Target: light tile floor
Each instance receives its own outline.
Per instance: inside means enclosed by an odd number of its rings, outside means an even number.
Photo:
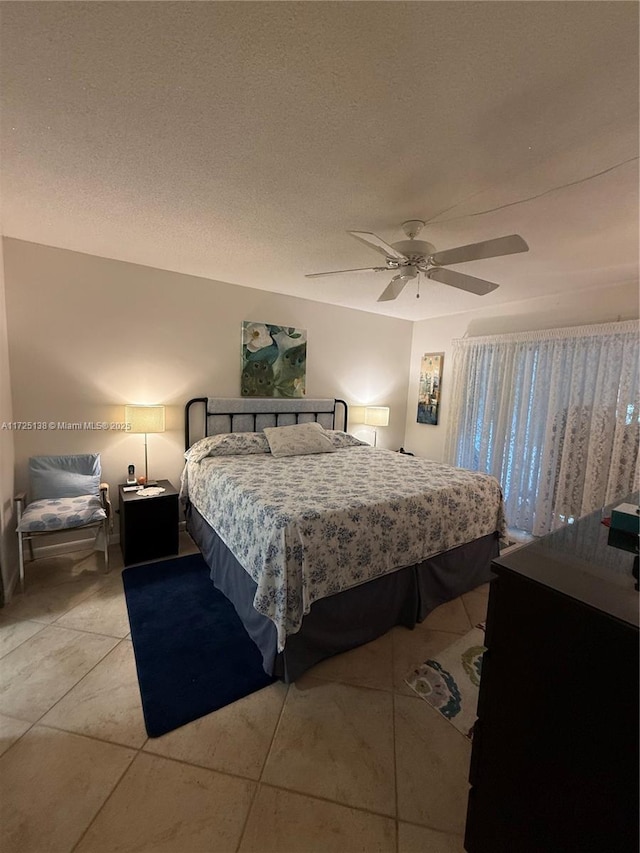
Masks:
[[[485,586],[437,609],[413,632],[399,627],[370,644],[321,663],[293,685],[278,683],[158,739],[148,739],[144,727],[121,577],[122,565],[118,547],[112,550],[112,572],[104,576],[94,551],[38,560],[27,567],[27,592],[0,611],[0,849],[5,853],[127,853],[225,853],[461,853],[471,744],[456,730],[402,681],[411,667],[448,646],[486,616],[488,590]],[[181,554],[196,550],[187,534],[181,534]]]

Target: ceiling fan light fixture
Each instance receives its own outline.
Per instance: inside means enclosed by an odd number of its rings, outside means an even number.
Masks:
[[[403,222],[401,227],[406,235],[412,240],[420,233],[425,224],[425,222],[421,220],[408,220]]]
[[[349,234],[385,256],[386,267],[373,267],[308,274],[309,278],[340,273],[393,271],[399,270],[398,274],[393,277],[377,301],[384,302],[398,298],[407,283],[422,273],[429,279],[481,296],[485,295],[498,288],[498,284],[444,268],[444,266],[529,251],[529,246],[520,235],[515,234],[439,251],[431,243],[414,239],[425,224],[422,220],[407,220],[401,226],[409,239],[391,245],[371,232],[349,231]],[[419,295],[419,279],[417,299]]]
[[[395,279],[401,279],[406,282],[410,280],[415,278],[418,274],[418,269],[415,265],[411,265],[403,268],[401,273],[393,278]]]

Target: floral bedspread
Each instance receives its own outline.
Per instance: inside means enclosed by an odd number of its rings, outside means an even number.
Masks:
[[[363,446],[341,449],[333,453],[275,458],[269,453],[246,456],[209,457],[197,463],[188,462],[183,475],[182,493],[212,526],[257,585],[253,607],[273,621],[277,629],[279,651],[283,650],[287,635],[296,633],[313,602],[496,531],[503,534],[505,526],[501,491],[498,481],[490,476],[390,451]]]

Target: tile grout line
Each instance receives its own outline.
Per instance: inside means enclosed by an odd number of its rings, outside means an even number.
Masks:
[[[238,841],[236,848],[236,853],[240,850],[253,809],[261,787],[263,773],[272,750],[275,739],[281,722],[285,707],[289,694],[290,685],[288,684],[285,696],[283,698],[282,704],[270,743],[261,767],[257,780],[255,780],[255,788]]]
[[[129,764],[115,782],[113,786],[107,795],[104,801],[99,807],[75,843],[70,849],[69,853],[74,853],[78,848],[89,831],[110,800],[124,778],[130,771],[140,754],[140,750],[131,750],[136,753],[132,758]]]
[[[395,798],[395,843],[396,853],[398,853],[400,841],[399,836],[399,816],[398,793],[398,775],[397,752],[396,727],[396,701],[395,678],[395,672],[396,652],[394,638],[392,635],[391,640],[391,673],[393,690],[391,695],[392,707],[392,725],[393,747],[394,796]]]
[[[236,852],[240,851],[244,837],[253,809],[256,800],[261,786],[260,781],[252,780],[255,787],[251,797],[251,800],[242,827],[235,850]]]
[[[417,827],[424,828],[440,833],[446,836],[452,836],[458,838],[464,838],[464,832],[460,833],[442,828],[441,826],[436,826],[431,823],[422,823],[416,819],[402,818],[398,817],[397,821],[398,825],[398,833],[400,822],[410,824]],[[428,709],[433,719],[438,719],[443,720],[442,716],[437,709],[432,706],[421,697],[416,694],[413,696],[406,696],[402,694],[398,694],[398,698],[401,698],[422,703],[422,706]],[[460,731],[459,733],[461,737],[465,737]],[[453,725],[447,720],[447,725]]]
[[[436,827],[425,824],[417,823],[415,820],[408,819],[401,821],[403,823],[420,828],[426,828],[439,833],[445,836],[453,837],[459,839],[464,839],[464,833],[458,833],[446,830],[440,829]]]
[[[311,793],[292,788],[288,788],[283,785],[270,782],[260,781],[260,787],[272,788],[276,790],[299,796],[307,799],[316,800],[332,805],[359,812],[391,821],[395,821],[393,814],[386,813],[369,809],[363,806],[355,805],[342,801],[331,799],[325,796]]]
[[[107,656],[117,648],[124,640],[124,638],[119,639],[105,635],[93,635],[96,636],[104,636],[108,639],[117,639],[116,644],[111,648],[101,657],[61,696],[36,720],[34,721],[33,725],[40,724],[44,717],[49,713],[73,690],[91,673],[95,670],[97,666],[105,660]],[[72,734],[79,734],[76,732],[68,732]],[[59,729],[62,731],[67,731],[69,730]],[[97,737],[92,739],[100,740]],[[51,728],[57,728],[52,725]],[[88,736],[84,734],[80,736]]]
[[[96,590],[75,605],[52,622],[46,623],[40,623],[33,619],[14,620],[19,624],[27,622],[41,626],[37,632],[24,640],[0,658],[1,661],[29,640],[39,636],[47,628],[57,628],[91,636],[99,636],[116,641],[115,645],[100,658],[61,696],[34,721],[22,720],[18,716],[13,718],[30,724],[28,729],[2,754],[5,755],[16,744],[33,728],[37,725],[45,725],[50,728],[70,734],[74,734],[92,739],[100,742],[132,749],[137,748],[112,741],[104,740],[96,736],[59,727],[42,722],[45,716],[53,710],[72,691],[105,660],[108,655],[119,647],[126,637],[122,637],[59,625],[58,622],[74,609],[89,600],[93,595],[97,595],[101,590]],[[10,713],[4,715],[10,717]]]
[[[460,597],[467,620],[469,623],[469,630],[475,627],[472,623],[471,617],[465,601],[464,599],[464,595],[460,596]]]
[[[118,741],[105,739],[96,735],[63,728],[59,725],[57,725],[47,722],[41,722],[42,718],[32,725],[40,725],[60,732],[66,734],[74,735],[98,742],[103,744],[115,746],[137,751],[142,751],[150,738],[146,737],[141,746],[134,746]]]
[[[278,717],[271,740],[258,777],[258,782],[262,782],[263,775],[270,756],[272,752],[274,743],[277,735],[280,728],[282,719],[289,696],[291,688],[291,683],[287,683],[287,688]]]
[[[0,765],[4,758],[34,727],[37,723],[30,723],[28,728],[0,755]],[[26,723],[29,721],[22,721]],[[13,719],[18,719],[17,717]]]
[[[99,589],[90,591],[67,609],[50,621],[45,622],[39,620],[36,616],[21,618],[14,616],[10,613],[5,614],[7,618],[19,623],[29,622],[46,627],[56,626],[58,622],[78,607],[84,604],[93,596],[99,593],[104,587],[104,585],[100,585]],[[43,589],[38,592],[34,593],[34,595],[39,593],[50,592],[52,588],[64,586],[64,583],[52,587]],[[23,599],[17,599],[18,603],[29,598],[28,591]],[[81,629],[77,629],[84,633],[97,633]],[[68,581],[69,586],[75,583],[73,581]],[[61,625],[57,627],[65,628],[67,626]],[[13,603],[13,601],[8,606],[9,610]]]
[[[400,814],[398,806],[398,753],[396,735],[396,695],[395,692],[391,694],[391,730],[393,737],[393,789],[396,812],[395,821],[395,831],[396,853],[400,846]]]
[[[189,762],[183,759],[177,758],[171,756],[145,750],[144,746],[138,748],[132,747],[124,747],[138,752],[140,755],[173,763],[185,767],[200,770],[221,776],[225,776],[242,781],[252,783],[258,785],[258,780],[254,778],[229,771],[224,771],[200,764]],[[153,739],[147,738],[145,745],[148,741]],[[100,741],[106,744],[110,742]],[[80,735],[84,737],[90,737],[85,735]],[[96,740],[96,738],[89,738]]]
[[[316,794],[268,782],[242,775],[205,766],[169,756],[144,750],[144,745],[148,742],[149,737],[141,747],[133,747],[100,739],[94,736],[76,732],[71,732],[47,724],[46,727],[62,733],[101,743],[105,745],[127,750],[135,754],[130,763],[118,779],[102,804],[70,851],[72,853],[77,847],[115,792],[115,790],[132,767],[135,760],[141,755],[146,755],[186,767],[204,771],[220,776],[225,776],[255,785],[255,790],[239,842],[236,851],[240,847],[258,792],[262,786],[312,800],[317,800],[332,805],[393,821],[398,825],[398,820],[392,815]],[[420,827],[435,829],[427,824],[421,824],[414,821],[405,821]],[[27,733],[26,731],[15,743],[22,739]],[[30,728],[34,727],[40,723],[36,722]],[[443,829],[437,831],[447,834]],[[6,752],[13,748],[13,743]]]
[[[285,786],[263,781],[263,775],[269,759],[271,755],[276,737],[279,730],[291,687],[289,683],[286,696],[274,732],[268,752],[263,765],[259,780],[259,786],[264,786],[272,788],[312,799],[316,799],[321,801],[351,809],[355,809],[370,814],[392,820],[394,819],[393,815],[386,814],[336,800],[320,795],[285,787]],[[376,689],[378,688],[361,688],[366,689],[374,690],[385,695],[389,695],[387,691]],[[354,687],[358,688],[361,685],[352,685],[348,684],[343,686]],[[339,683],[334,681],[324,683]],[[307,676],[313,680],[313,676]]]
[[[348,681],[343,678],[328,678],[324,676],[313,675],[311,670],[304,674],[305,676],[314,680],[320,681],[326,684],[337,684],[344,686],[358,688],[387,694],[392,693],[394,689],[393,686],[390,688],[367,685],[353,681]]]
[[[40,634],[45,628],[50,626],[48,624],[36,622],[35,620],[30,620],[26,619],[24,620],[16,620],[18,624],[31,623],[40,626],[38,631],[23,640],[14,647],[9,650],[2,655],[0,655],[0,662],[14,651],[20,648],[24,643]]]
[[[111,652],[119,645],[119,642],[96,662],[93,667],[71,686],[68,691],[51,706],[38,718],[34,721],[24,720],[18,717],[13,717],[9,714],[4,715],[23,722],[29,723],[29,727],[3,752],[1,758],[8,753],[36,726],[41,724],[41,720],[72,690]],[[41,623],[33,619],[19,619],[9,616],[8,618],[14,619],[16,623],[21,624],[28,622],[42,626],[37,632],[24,640],[0,658],[1,659],[5,658],[14,651],[18,649],[29,640],[38,636],[47,628],[56,626],[57,619],[49,623]],[[68,732],[63,729],[59,729],[65,733],[78,734],[75,732]],[[110,635],[100,635],[108,637]],[[88,632],[79,632],[83,634]],[[112,637],[110,639],[118,639]],[[86,597],[83,601],[87,600]],[[97,738],[92,738],[97,740]]]

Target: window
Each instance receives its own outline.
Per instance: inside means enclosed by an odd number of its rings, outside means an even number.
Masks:
[[[638,449],[640,420],[638,323],[630,322],[489,337],[461,339],[453,342],[452,404],[447,439],[447,456],[451,464],[492,473],[502,484],[509,525],[541,535],[638,489]]]

